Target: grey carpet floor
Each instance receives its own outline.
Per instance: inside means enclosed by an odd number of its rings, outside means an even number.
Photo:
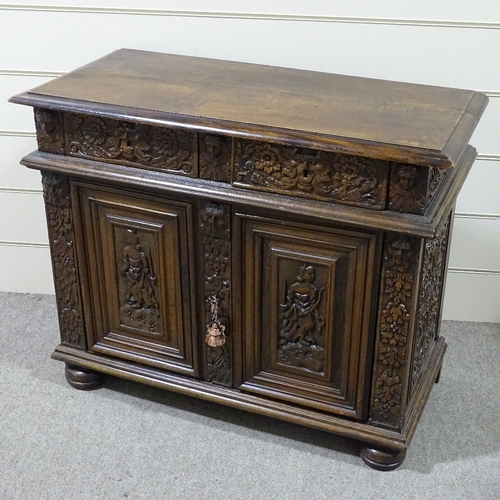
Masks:
[[[102,389],[86,392],[73,389],[64,381],[63,364],[49,358],[58,338],[55,302],[52,296],[0,293],[0,500],[40,499],[232,499],[500,499],[500,324],[443,322],[442,332],[449,344],[441,380],[435,387],[402,467],[393,472],[383,473],[366,468],[358,456],[359,444],[339,437],[110,377]]]

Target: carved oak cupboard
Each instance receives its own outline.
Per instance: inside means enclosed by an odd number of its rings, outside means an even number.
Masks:
[[[106,373],[354,438],[365,443],[360,455],[372,467],[387,471],[401,464],[432,387],[439,375],[446,346],[438,331],[454,202],[476,155],[467,143],[488,100],[474,92],[130,50],[121,50],[11,100],[34,107],[39,150],[22,159],[23,165],[41,170],[61,335],[53,357],[66,363],[66,377],[72,386],[83,389],[98,387]]]

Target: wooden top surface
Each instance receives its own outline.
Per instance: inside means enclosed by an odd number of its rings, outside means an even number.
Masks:
[[[407,161],[422,165],[453,166],[460,157],[487,103],[487,97],[476,92],[291,69],[122,49],[39,87],[13,98],[13,102],[57,109],[96,113],[150,123],[187,126],[195,129],[290,143],[399,161]]]

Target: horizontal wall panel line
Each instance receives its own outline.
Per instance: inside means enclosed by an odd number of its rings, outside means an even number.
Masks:
[[[459,268],[448,267],[448,272],[452,273],[463,274],[469,274],[490,275],[500,275],[500,270],[475,269]]]
[[[33,5],[0,4],[0,10],[78,13],[107,14],[153,16],[164,16],[214,18],[250,19],[263,20],[286,21],[298,21],[344,23],[399,25],[441,27],[489,29],[500,29],[500,22],[481,22],[411,19],[373,18],[338,16],[330,16],[290,14],[273,14],[241,12],[206,11],[184,10],[152,9],[120,8],[102,7]]]
[[[500,92],[496,91],[481,91],[490,98],[500,98]]]
[[[21,194],[38,194],[38,195],[43,193],[42,189],[37,189],[6,187],[0,187],[0,193]]]
[[[49,244],[48,243],[26,242],[10,241],[6,241],[0,240],[0,246],[19,247],[43,248],[48,248]]]
[[[24,131],[4,130],[0,130],[0,136],[15,137],[35,137],[37,133],[29,131]]]
[[[29,70],[7,69],[0,69],[0,76],[7,76],[40,77],[55,77],[62,76],[66,72],[43,71],[39,70]]]
[[[456,212],[455,214],[455,218],[477,219],[488,220],[500,220],[500,215],[494,214],[469,213],[461,212]]]
[[[500,161],[500,154],[489,154],[491,155],[483,154],[478,154],[476,158],[476,161]]]

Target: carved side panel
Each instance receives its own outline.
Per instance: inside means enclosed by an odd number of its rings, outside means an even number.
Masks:
[[[215,135],[199,134],[199,160],[200,178],[204,179],[229,183],[231,179],[231,164],[232,140],[230,137]]]
[[[237,144],[237,152],[233,185],[249,187],[347,204],[378,209],[385,208],[389,163],[356,156],[346,155],[266,143],[240,140]]]
[[[320,302],[325,288],[317,286],[316,279],[316,271],[314,266],[305,263],[299,268],[296,280],[287,288],[285,300],[280,306],[279,334],[277,351],[278,363],[294,367],[303,368],[309,371],[323,374],[325,369],[324,329],[325,323],[324,315],[320,311]]]
[[[420,215],[423,215],[427,206],[428,197],[427,194],[427,181],[428,169],[405,164],[393,163],[391,169],[389,189],[388,208],[395,211]]]
[[[46,109],[34,108],[38,148],[41,151],[56,154],[66,155],[65,145],[63,121],[63,116],[61,112],[54,111]]]
[[[145,167],[167,172],[181,174],[192,177],[197,177],[198,169],[197,134],[178,129],[171,129],[151,126],[130,122],[111,120],[98,117],[74,114],[67,114],[65,118],[67,151],[69,155],[128,165]]]
[[[452,170],[441,168],[434,167],[429,169],[428,199],[429,204],[437,192],[442,183],[450,173]]]
[[[60,175],[42,172],[42,183],[47,216],[49,240],[51,252],[57,305],[62,343],[81,348],[86,349],[79,282],[77,274],[74,239],[74,230],[71,209],[70,187],[68,178]]]
[[[381,278],[381,284],[378,331],[375,348],[374,376],[370,417],[372,421],[393,428],[398,428],[401,422],[405,403],[407,369],[410,358],[408,346],[414,321],[414,306],[417,283],[418,261],[420,253],[420,240],[400,235],[387,235],[384,244],[384,257]]]
[[[205,355],[206,361],[205,376],[206,380],[232,387],[232,350],[230,306],[230,207],[219,203],[203,202],[200,211],[200,223],[204,264],[205,325],[210,325],[212,318],[212,298],[216,299],[218,306],[218,319],[224,330],[226,340],[223,345],[213,347],[205,343]]]
[[[432,344],[438,334],[444,278],[446,271],[446,262],[450,224],[450,218],[439,228],[436,238],[426,240],[425,245],[419,297],[418,316],[413,353],[411,380],[411,393],[414,390],[421,374]]]

